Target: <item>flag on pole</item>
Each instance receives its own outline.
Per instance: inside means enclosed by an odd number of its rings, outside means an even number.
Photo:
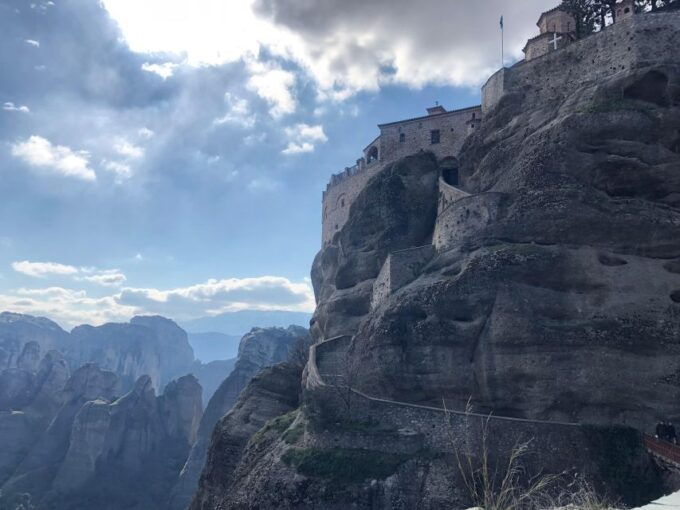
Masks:
[[[504,58],[504,18],[502,14],[500,18],[501,39],[501,68],[505,67],[504,66],[505,59]]]

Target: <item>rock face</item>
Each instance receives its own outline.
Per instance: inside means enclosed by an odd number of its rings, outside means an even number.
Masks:
[[[207,363],[196,361],[191,371],[199,380],[203,389],[203,400],[204,404],[208,403],[220,385],[233,370],[235,366],[237,359],[233,359],[212,361]]]
[[[66,351],[70,344],[70,338],[68,333],[62,329],[55,323],[45,318],[35,317],[3,311],[0,315],[0,370],[7,368],[26,368],[26,366],[21,367],[17,366],[21,357],[23,364],[30,363],[30,353],[45,352],[52,350]],[[24,355],[25,345],[32,342],[32,347]],[[34,357],[32,362],[36,362]]]
[[[494,457],[516,430],[537,436],[540,450],[527,460],[528,471],[579,470],[632,505],[659,491],[659,478],[641,446],[639,431],[648,431],[660,419],[680,420],[680,381],[680,126],[680,16],[676,13],[639,16],[640,21],[619,24],[565,49],[506,70],[502,97],[464,145],[460,157],[460,193],[449,192],[433,155],[421,154],[400,160],[373,177],[350,208],[348,221],[316,258],[311,274],[318,303],[312,324],[313,337],[321,346],[336,345],[335,336],[348,335],[348,349],[331,352],[329,378],[351,377],[350,384],[365,394],[352,404],[322,382],[317,363],[308,365],[304,400],[295,423],[264,427],[241,454],[216,434],[206,475],[193,508],[389,509],[465,507],[471,504],[455,471],[447,431],[469,448],[480,443],[479,430],[449,424],[440,410],[423,408],[417,404],[463,410],[470,398],[479,412],[494,414]],[[381,271],[390,253],[431,244],[410,268]],[[624,473],[613,473],[611,453],[625,451]],[[503,427],[501,417],[529,419]],[[598,63],[601,58],[612,62],[608,70]],[[384,274],[397,276],[386,286]],[[345,362],[352,373],[341,374]],[[611,429],[624,424],[636,429]]]
[[[242,338],[239,347],[239,356],[233,371],[222,383],[210,400],[201,421],[196,441],[192,448],[179,480],[173,491],[170,508],[180,510],[187,507],[196,490],[198,481],[205,462],[213,431],[219,419],[232,408],[240,394],[252,379],[261,369],[289,359],[296,348],[309,344],[309,331],[299,326],[290,326],[286,328],[255,328]]]
[[[195,376],[189,375],[170,382],[162,395],[157,397],[150,377],[144,375],[138,379],[130,392],[119,398],[119,381],[115,374],[99,369],[95,364],[87,364],[76,371],[63,389],[63,405],[44,433],[29,435],[31,422],[24,412],[0,413],[0,431],[5,437],[14,439],[12,447],[0,456],[0,475],[4,466],[17,459],[23,459],[2,489],[9,494],[30,493],[38,507],[62,510],[94,507],[115,510],[122,508],[149,509],[164,509],[169,490],[174,482],[195,438],[202,410],[202,389]],[[34,440],[38,435],[39,441],[29,443],[27,437]]]
[[[40,345],[36,342],[24,343],[24,348],[17,362],[18,367],[0,370],[0,440],[7,446],[0,456],[0,486],[6,481],[29,452],[31,448],[46,428],[63,403],[63,388],[69,376],[68,363],[58,351],[50,351],[40,360]]]
[[[298,405],[301,372],[300,368],[290,364],[279,364],[264,370],[251,380],[230,412],[219,421],[213,433],[210,452],[200,482],[200,489],[191,506],[191,510],[210,510],[225,507],[227,494],[240,466],[245,470],[250,462],[241,463],[243,453],[250,438],[270,420],[295,410]]]
[[[464,145],[460,159],[461,188],[470,193],[418,228],[389,232],[390,218],[375,217],[393,176],[388,172],[374,178],[351,209],[349,223],[317,258],[312,276],[319,300],[313,332],[318,340],[341,334],[355,335],[353,347],[360,388],[374,395],[396,400],[437,405],[444,397],[460,410],[470,396],[480,409],[509,416],[647,427],[663,417],[679,418],[677,369],[680,358],[680,273],[677,268],[680,257],[680,150],[680,63],[675,52],[649,55],[635,67],[598,80],[579,81],[578,73],[561,83],[553,77],[559,68],[571,73],[573,54],[559,53],[511,70],[515,84]],[[387,249],[415,246],[431,235],[437,253],[412,281],[394,292],[372,311],[364,304]],[[390,197],[390,206],[410,218],[414,194],[422,192],[402,180],[407,191]],[[658,36],[645,31],[634,44],[644,44],[644,37],[677,37],[677,17],[666,23],[659,17]],[[417,163],[405,160],[406,173],[421,174]],[[535,76],[547,76],[551,87],[535,82]],[[385,230],[384,240],[371,233]]]
[[[68,354],[69,359],[77,366],[83,363],[92,362],[119,375],[123,388],[130,388],[134,382],[143,375],[148,375],[156,388],[161,388],[171,380],[190,372],[194,361],[193,351],[189,345],[186,333],[171,320],[155,316],[153,317],[134,317],[129,324],[110,323],[98,327],[80,326],[74,329],[71,334],[73,346]]]

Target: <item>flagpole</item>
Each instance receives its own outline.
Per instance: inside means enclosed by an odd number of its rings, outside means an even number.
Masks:
[[[504,20],[502,15],[501,17],[500,23],[501,31],[501,40],[502,38],[501,51],[502,55],[501,56],[501,68],[504,68]]]

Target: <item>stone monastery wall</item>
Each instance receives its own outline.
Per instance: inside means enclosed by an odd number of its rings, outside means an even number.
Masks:
[[[475,124],[481,120],[481,108],[477,106],[417,119],[381,125],[381,134],[379,138],[381,159],[386,160],[396,160],[424,150],[428,150],[434,153],[439,160],[449,156],[457,156],[465,140]],[[435,144],[431,143],[431,134],[432,130],[439,130],[440,136],[440,142]]]
[[[431,260],[434,255],[434,247],[432,244],[423,246],[396,251],[389,254],[379,274],[374,283],[371,304],[372,309],[379,306],[391,293],[406,285],[415,279],[423,267]]]
[[[384,167],[383,163],[377,161],[372,164],[352,167],[341,174],[332,177],[336,182],[331,184],[324,193],[322,205],[322,242],[325,246],[331,241],[334,234],[344,225],[348,218],[350,206],[371,178],[379,172]]]
[[[378,153],[378,160],[367,165],[366,159],[359,160],[357,165],[333,176],[323,196],[322,244],[326,245],[347,220],[350,206],[370,179],[387,165],[396,160],[423,150],[432,151],[440,159],[458,155],[465,139],[485,114],[494,108],[506,94],[516,90],[531,100],[533,96],[540,96],[543,101],[559,100],[585,83],[608,78],[635,67],[644,66],[648,55],[667,55],[669,61],[680,46],[680,10],[657,13],[646,13],[633,16],[565,47],[529,61],[523,61],[510,68],[504,68],[492,75],[482,89],[482,105],[452,112],[440,113],[404,121],[380,125],[381,134],[363,151],[366,156],[374,146]],[[473,224],[490,220],[498,203],[495,196],[477,200],[465,199],[465,192],[440,181],[439,217],[433,242],[438,249],[445,248],[462,228],[472,228]],[[439,130],[439,143],[432,143],[432,130]]]
[[[431,151],[440,159],[457,156],[467,136],[481,121],[481,106],[426,116],[398,122],[380,125],[381,134],[364,150],[364,158],[352,167],[339,174],[333,176],[323,196],[322,244],[326,245],[331,241],[333,236],[347,221],[350,206],[371,177],[377,173],[389,163],[421,151]],[[371,163],[366,163],[368,154],[373,146],[377,149],[379,160]],[[432,134],[435,130],[439,131],[439,143],[432,143]]]
[[[648,55],[667,55],[670,60],[680,46],[680,12],[639,14],[610,26],[603,30],[578,41],[566,47],[530,61],[523,61],[510,68],[501,69],[491,77],[482,89],[482,109],[485,113],[494,108],[505,94],[513,90],[520,90],[529,97],[539,95],[547,100],[561,98],[564,94],[582,86],[584,82],[600,80],[617,74],[633,67],[644,65]]]

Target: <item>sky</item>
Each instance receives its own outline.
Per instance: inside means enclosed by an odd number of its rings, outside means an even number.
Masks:
[[[362,148],[378,134],[376,124],[422,115],[436,101],[450,109],[479,104],[480,86],[501,64],[499,17],[504,15],[506,64],[519,59],[525,40],[537,33],[537,16],[558,2],[531,0],[184,0],[0,0],[0,310],[47,316],[68,329],[78,324],[128,320],[132,315],[154,313],[181,320],[243,309],[312,311],[315,303],[308,272],[321,243],[321,195],[331,175],[356,162]]]

